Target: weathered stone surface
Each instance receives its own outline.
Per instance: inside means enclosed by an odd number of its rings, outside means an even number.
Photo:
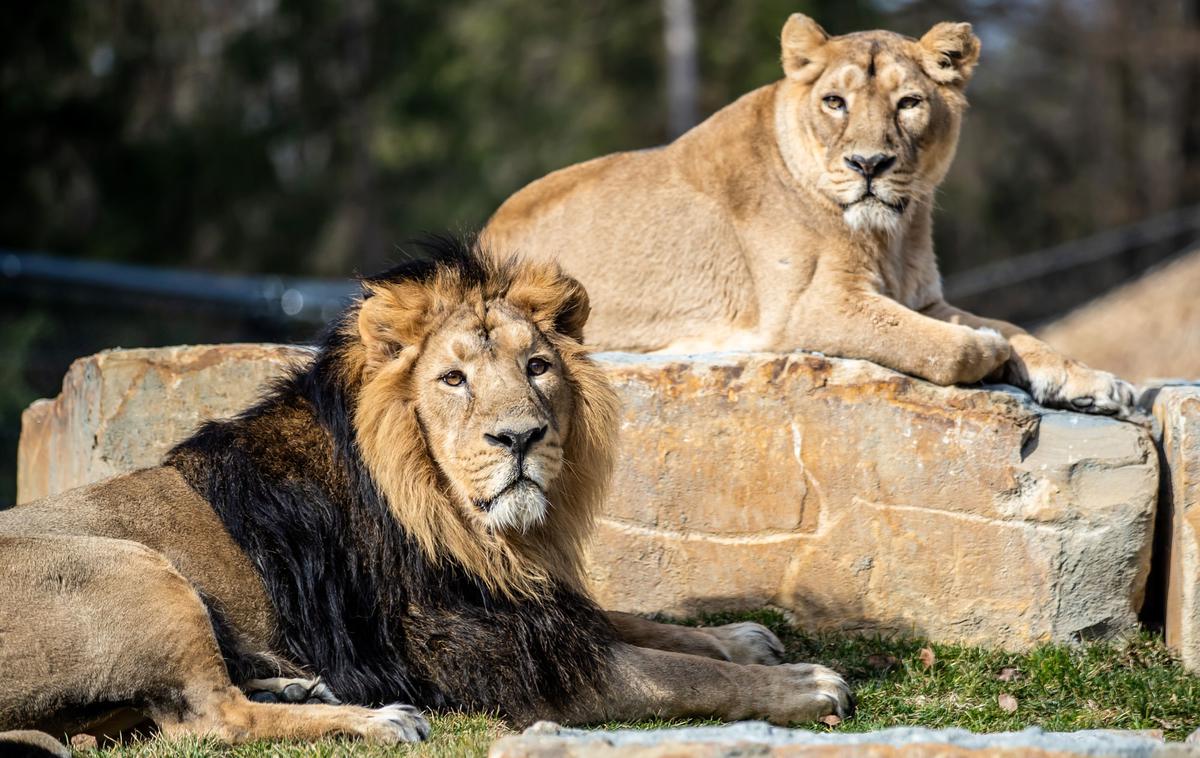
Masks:
[[[800,353],[673,357],[600,355],[624,401],[623,451],[590,563],[595,594],[607,607],[687,616],[698,611],[779,606],[807,628],[915,632],[938,638],[1021,649],[1041,641],[1112,635],[1131,628],[1144,591],[1158,479],[1157,459],[1148,431],[1127,422],[1039,409],[1015,389],[940,388],[867,363]],[[57,401],[38,403],[28,412],[22,438],[20,496],[24,501],[152,462],[204,414],[229,415],[255,395],[254,384],[299,355],[295,349],[231,346],[105,353],[75,364]]]
[[[1125,758],[1163,758],[1195,754],[1182,744],[1168,744],[1143,734],[1106,731],[1086,731],[1070,733],[1047,733],[1035,727],[1021,732],[976,734],[959,729],[894,728],[870,733],[822,733],[773,727],[761,722],[747,722],[724,726],[653,730],[588,731],[564,728],[549,722],[540,722],[519,735],[504,737],[495,742],[489,752],[489,758],[727,758],[764,755],[773,758],[1060,758],[1083,756],[1106,756]]]
[[[1185,666],[1200,672],[1200,383],[1189,386],[1166,386],[1157,391],[1152,408],[1161,428],[1161,446],[1165,467],[1160,506],[1165,509],[1169,526],[1169,563],[1166,610],[1166,643],[1178,652]]]
[[[18,460],[18,504],[138,468],[155,464],[167,450],[205,419],[232,415],[255,401],[266,381],[279,375],[288,364],[312,354],[310,350],[270,345],[232,344],[224,345],[107,351],[75,361],[65,375],[61,394],[53,400],[38,400],[23,413]]]
[[[1150,436],[1138,426],[1101,417],[1044,411],[1018,392],[936,387],[863,362],[795,354],[668,357],[602,355],[625,403],[624,448],[592,561],[597,594],[608,607],[686,615],[702,610],[751,608],[767,602],[792,611],[805,628],[916,631],[933,637],[1020,648],[1045,640],[1109,635],[1133,626],[1147,572],[1158,471]]]

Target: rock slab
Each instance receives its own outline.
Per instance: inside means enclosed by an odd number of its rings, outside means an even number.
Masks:
[[[1160,445],[1165,466],[1160,503],[1169,529],[1165,635],[1167,644],[1179,654],[1185,667],[1200,672],[1200,383],[1183,386],[1165,386],[1158,390],[1154,398],[1153,411],[1161,429]]]
[[[495,742],[489,752],[489,758],[719,758],[758,756],[773,758],[1070,758],[1081,756],[1107,756],[1113,758],[1163,758],[1196,754],[1183,744],[1168,744],[1141,734],[1104,731],[1052,733],[1033,728],[1021,732],[978,734],[959,729],[892,728],[870,733],[825,733],[775,727],[761,722],[746,722],[722,726],[652,730],[603,730],[589,731],[564,728],[550,722],[540,722],[519,735],[504,737]]]
[[[65,375],[61,394],[53,400],[37,400],[23,413],[18,455],[18,504],[156,463],[167,451],[205,419],[230,416],[253,403],[259,397],[266,382],[280,375],[287,367],[312,355],[312,350],[273,345],[231,344],[223,345],[109,350],[75,361]]]
[[[1137,425],[1104,418],[1042,410],[1013,388],[942,388],[864,362],[795,353],[682,356],[599,355],[624,402],[618,469],[590,558],[593,589],[606,608],[684,616],[711,611],[781,607],[806,629],[916,633],[940,640],[1024,649],[1041,642],[1111,637],[1134,627],[1145,589],[1158,484],[1158,462],[1151,435]],[[106,352],[75,363],[57,400],[36,402],[25,414],[19,465],[19,500],[26,501],[154,462],[204,416],[230,416],[257,396],[261,382],[307,354],[295,348],[237,345]]]

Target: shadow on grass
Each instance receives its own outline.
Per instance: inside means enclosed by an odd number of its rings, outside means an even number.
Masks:
[[[933,643],[907,636],[854,636],[841,633],[810,634],[789,625],[781,612],[764,610],[746,613],[705,614],[682,623],[712,625],[754,620],[772,629],[784,643],[789,662],[818,662],[840,671],[852,683],[859,701],[858,715],[833,728],[820,724],[804,726],[816,731],[867,731],[895,726],[956,727],[978,732],[1013,731],[1036,725],[1053,732],[1086,729],[1160,729],[1168,740],[1181,740],[1200,724],[1200,677],[1186,672],[1157,636],[1144,632],[1124,642],[1042,646],[1025,654]],[[433,717],[434,735],[428,743],[396,749],[375,747],[332,739],[313,744],[258,743],[230,749],[202,740],[175,742],[158,739],[135,745],[87,752],[89,758],[155,758],[171,756],[210,756],[309,758],[404,756],[484,756],[494,739],[510,731],[499,720],[485,716],[450,714]],[[650,729],[718,723],[710,720],[651,720],[608,724],[601,727]],[[1017,707],[1010,712],[1000,706],[1000,695],[1008,695]]]

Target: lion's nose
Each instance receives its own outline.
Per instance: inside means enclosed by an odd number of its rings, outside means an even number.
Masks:
[[[869,179],[879,175],[885,172],[895,164],[895,156],[878,153],[868,157],[854,154],[844,158],[846,165],[854,171]]]
[[[489,444],[508,449],[519,458],[523,457],[535,443],[543,439],[548,428],[544,426],[529,427],[523,430],[509,429],[499,430],[493,433],[485,433],[484,438]]]

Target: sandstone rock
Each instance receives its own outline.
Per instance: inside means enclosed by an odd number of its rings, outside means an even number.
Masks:
[[[233,344],[225,345],[106,351],[75,361],[64,378],[62,393],[52,401],[38,400],[23,413],[18,458],[18,504],[158,462],[164,453],[205,419],[229,416],[254,403],[266,381],[277,376],[291,363],[312,353],[306,349],[271,345]]]
[[[622,455],[589,564],[597,597],[609,608],[686,616],[702,611],[780,607],[809,629],[916,632],[933,638],[1022,649],[1042,641],[1112,636],[1134,627],[1145,586],[1158,479],[1157,459],[1149,433],[1138,426],[1105,418],[1042,410],[1012,388],[941,388],[867,363],[798,353],[689,356],[599,355],[624,400]],[[55,402],[40,401],[27,412],[21,445],[19,491],[22,501],[152,463],[203,414],[229,415],[255,397],[257,383],[303,353],[291,348],[224,346],[109,352],[76,363]]]
[[[1161,502],[1170,525],[1169,560],[1166,613],[1166,641],[1180,656],[1185,666],[1194,671],[1200,671],[1200,384],[1188,386],[1166,386],[1155,392],[1153,411],[1161,427],[1161,447],[1165,466]]]
[[[1184,745],[1169,745],[1141,734],[1106,731],[1086,731],[1070,733],[1047,733],[1035,727],[1018,733],[975,734],[959,729],[893,728],[871,733],[823,733],[774,727],[761,722],[747,722],[723,726],[651,730],[588,731],[564,728],[549,722],[540,722],[520,735],[504,737],[493,744],[488,758],[715,758],[758,756],[779,758],[1065,758],[1072,756],[1109,756],[1125,758],[1161,758],[1191,754]]]
[[[602,355],[625,403],[623,451],[592,562],[597,595],[607,606],[642,612],[661,610],[677,615],[771,604],[790,610],[804,628],[918,632],[939,639],[1021,648],[1043,641],[1108,636],[1133,626],[1147,575],[1158,466],[1149,434],[1138,426],[1103,418],[1042,410],[1016,390],[941,388],[859,361],[828,359],[813,355],[729,355],[678,358]]]

